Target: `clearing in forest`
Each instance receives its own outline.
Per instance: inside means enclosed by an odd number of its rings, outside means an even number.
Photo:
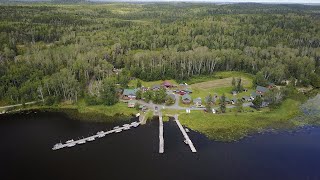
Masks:
[[[231,87],[232,77],[230,77],[228,78],[219,79],[215,80],[209,81],[198,83],[192,84],[191,87],[194,88],[204,89],[204,90],[208,89],[224,87]],[[242,85],[245,87],[250,87],[252,83],[252,81],[246,78],[242,77]],[[236,79],[238,78],[236,77],[235,77]]]

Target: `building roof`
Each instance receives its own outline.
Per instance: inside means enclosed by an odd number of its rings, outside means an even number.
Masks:
[[[191,96],[189,94],[185,94],[182,96],[182,100],[191,100]]]
[[[264,93],[268,92],[269,89],[265,87],[259,86],[257,86],[256,91],[258,91]]]
[[[124,89],[123,94],[123,95],[130,96],[128,95],[135,96],[137,91],[139,90],[137,89]]]
[[[233,101],[235,104],[237,102],[237,98],[232,98],[231,101]]]
[[[243,96],[242,99],[246,100],[250,100],[250,97],[246,96]]]
[[[253,92],[249,95],[254,98],[257,96],[257,93],[255,92]]]
[[[190,89],[186,89],[183,91],[190,93],[192,93],[192,90]]]
[[[161,84],[164,86],[172,86],[172,85],[169,81],[165,81]]]
[[[202,101],[200,97],[193,99],[193,102],[196,103],[201,103]]]

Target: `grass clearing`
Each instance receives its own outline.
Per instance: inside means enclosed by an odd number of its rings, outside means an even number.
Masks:
[[[225,78],[236,77],[247,78],[245,79],[252,80],[254,77],[254,75],[247,73],[235,71],[225,71],[221,72],[217,72],[211,75],[207,75],[195,76],[186,81],[186,83],[191,84],[191,85],[194,84],[203,82],[208,81],[216,80]],[[230,83],[231,85],[231,80]]]
[[[279,109],[273,110],[265,109],[264,111],[260,111],[241,113],[212,114],[208,114],[202,111],[193,111],[189,114],[184,113],[180,113],[179,119],[183,125],[187,126],[192,129],[203,133],[211,139],[221,141],[233,141],[238,140],[250,134],[260,132],[264,130],[269,128],[276,129],[289,129],[297,126],[297,123],[289,120],[300,113],[299,108],[300,102],[289,99],[282,103]]]
[[[196,83],[191,85],[192,88],[197,88],[201,89],[206,90],[218,87],[229,87],[231,86],[232,78],[233,77],[229,77],[229,78],[218,79],[209,81],[202,82],[200,83]],[[251,79],[243,78],[242,79],[242,83],[244,87],[250,87],[252,86],[252,82]]]

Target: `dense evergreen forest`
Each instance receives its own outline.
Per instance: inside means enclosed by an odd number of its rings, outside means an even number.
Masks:
[[[181,3],[163,4],[117,4],[91,4],[62,5],[48,4],[8,4],[0,6],[0,98],[3,103],[16,103],[44,99],[49,102],[56,101],[67,101],[74,102],[83,97],[103,97],[111,99],[110,94],[116,94],[115,83],[125,87],[132,76],[145,80],[174,79],[181,81],[197,75],[209,75],[219,71],[231,70],[247,72],[257,75],[262,80],[256,83],[274,82],[279,84],[285,80],[296,80],[298,86],[309,86],[320,87],[320,6],[241,4],[226,5]]]

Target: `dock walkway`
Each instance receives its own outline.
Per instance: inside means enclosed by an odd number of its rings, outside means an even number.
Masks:
[[[113,130],[105,131],[107,132],[101,131],[94,135],[84,138],[77,140],[71,140],[64,142],[66,143],[61,143],[55,144],[52,150],[56,150],[61,149],[67,147],[72,147],[78,144],[83,144],[87,142],[93,141],[97,138],[101,138],[104,137],[109,134],[122,132],[124,130],[128,130],[132,127],[136,127],[140,125],[140,122],[133,122],[130,124],[124,124],[123,126],[119,127],[114,127]]]
[[[197,152],[193,144],[185,130],[181,124],[178,119],[178,115],[175,115],[175,121],[177,124],[185,139],[185,141],[189,146],[192,152],[195,153]]]
[[[163,114],[159,113],[159,152],[160,154],[164,153],[164,145],[163,130],[163,124],[162,115]]]

